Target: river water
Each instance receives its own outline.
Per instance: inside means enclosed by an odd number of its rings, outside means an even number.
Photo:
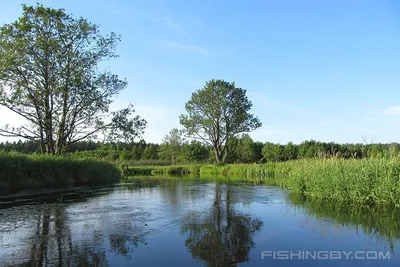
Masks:
[[[0,266],[219,266],[400,266],[400,214],[399,210],[380,207],[372,209],[312,201],[288,193],[275,187],[215,182],[204,182],[194,179],[173,179],[146,177],[131,180],[127,183],[107,187],[61,192],[54,194],[0,200]]]

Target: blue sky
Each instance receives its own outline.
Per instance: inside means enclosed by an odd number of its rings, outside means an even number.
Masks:
[[[55,8],[64,7],[68,13],[86,18],[100,26],[103,33],[114,31],[123,37],[116,51],[121,56],[105,64],[115,73],[128,79],[129,86],[115,99],[114,108],[124,107],[129,103],[134,104],[139,115],[149,121],[144,139],[149,142],[160,142],[163,136],[173,127],[179,127],[178,115],[184,112],[184,105],[194,91],[201,88],[207,80],[218,78],[236,82],[237,86],[247,89],[248,95],[253,104],[253,111],[262,121],[264,127],[250,134],[255,140],[285,143],[291,141],[296,143],[311,139],[341,142],[362,142],[364,137],[369,141],[383,142],[400,141],[400,2],[396,0],[341,0],[313,1],[243,0],[217,1],[206,0],[90,1],[27,1],[1,0],[0,5],[0,24],[12,22],[21,15],[20,3],[33,4],[39,2]],[[1,109],[0,123],[18,120]]]

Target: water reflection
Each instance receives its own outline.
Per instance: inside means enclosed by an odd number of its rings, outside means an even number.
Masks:
[[[117,220],[113,217],[114,213],[107,207],[105,211],[100,205],[111,191],[99,197],[93,197],[100,192],[96,190],[89,201],[82,202],[79,197],[77,204],[67,204],[58,202],[35,205],[18,206],[13,209],[5,209],[0,219],[0,233],[11,232],[13,236],[2,236],[0,244],[8,253],[2,254],[0,248],[0,266],[52,266],[108,266],[107,253],[114,253],[130,259],[134,248],[146,244],[146,236],[150,233],[141,222],[147,214],[140,211],[126,212],[119,213]],[[13,248],[14,238],[19,239],[20,244]],[[22,225],[12,225],[16,222],[24,222]],[[75,230],[71,228],[71,224],[78,226]],[[130,216],[132,214],[137,216]]]
[[[253,237],[256,232],[260,231],[263,224],[258,218],[253,218],[248,214],[241,213],[235,210],[231,197],[230,187],[224,187],[218,184],[215,187],[215,197],[209,210],[204,214],[200,212],[187,214],[184,219],[182,225],[182,232],[188,235],[185,245],[187,246],[193,257],[201,259],[209,266],[235,266],[239,263],[245,262],[249,260],[249,253],[254,244]]]
[[[279,189],[259,186],[202,182],[195,179],[163,179],[146,178],[131,180],[127,183],[108,188],[70,192],[49,196],[40,196],[22,199],[14,199],[8,203],[0,203],[0,266],[193,266],[284,266],[313,266],[307,261],[276,262],[272,259],[260,260],[261,250],[341,250],[371,248],[382,249],[381,244],[375,245],[378,239],[385,241],[394,253],[398,253],[400,234],[400,210],[387,208],[365,208],[308,200],[295,194],[287,194]],[[327,261],[323,265],[313,261],[314,266],[353,266],[351,261]],[[398,260],[383,262],[373,262],[369,266],[397,266]],[[321,227],[328,232],[343,231],[343,235],[326,236],[315,230]]]
[[[400,210],[399,208],[380,206],[371,207],[352,205],[343,203],[320,201],[313,200],[297,194],[288,194],[288,200],[294,205],[302,209],[309,215],[322,219],[327,219],[344,226],[351,227],[356,232],[360,232],[373,238],[385,241],[392,253],[395,250],[394,243],[400,240]]]

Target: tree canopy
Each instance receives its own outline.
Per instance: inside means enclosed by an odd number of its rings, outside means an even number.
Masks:
[[[181,153],[182,149],[183,146],[186,141],[182,135],[182,131],[176,128],[174,128],[163,138],[163,142],[160,147],[160,158],[165,159],[171,160],[171,161],[174,165],[177,161],[178,157]]]
[[[214,79],[205,83],[205,87],[193,93],[190,99],[185,106],[187,113],[180,116],[180,122],[185,128],[189,136],[200,139],[212,146],[214,150],[216,162],[218,163],[226,161],[229,156],[229,140],[234,136],[241,133],[249,132],[262,126],[259,119],[249,112],[252,106],[251,101],[247,98],[245,90],[236,86],[234,82],[229,82],[218,79]]]
[[[40,142],[41,152],[52,153],[60,153],[69,145],[90,137],[95,137],[100,134],[114,141],[118,140],[131,141],[142,134],[147,122],[138,116],[133,116],[134,110],[131,105],[124,109],[110,113],[109,109],[113,97],[126,87],[127,82],[109,71],[100,69],[99,64],[105,60],[117,57],[115,50],[116,45],[121,39],[114,32],[104,36],[100,33],[99,27],[82,18],[74,18],[66,13],[64,9],[47,8],[39,4],[35,7],[23,5],[23,15],[13,23],[3,25],[0,29],[0,106],[6,107],[26,120],[27,124],[17,127],[11,127],[7,125],[0,130],[0,135],[18,137]]]

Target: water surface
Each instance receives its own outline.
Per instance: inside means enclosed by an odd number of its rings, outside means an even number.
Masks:
[[[369,209],[307,200],[274,187],[176,179],[149,178],[134,179],[129,183],[107,187],[4,200],[0,200],[0,266],[214,266],[400,266],[400,261],[397,256],[400,251],[400,214],[398,210],[381,208]],[[346,251],[339,258],[334,251]],[[336,259],[326,259],[327,255],[336,255]],[[377,260],[378,253],[385,258]],[[356,251],[362,251],[357,254],[358,259],[354,259]],[[272,255],[279,252],[281,257]]]

